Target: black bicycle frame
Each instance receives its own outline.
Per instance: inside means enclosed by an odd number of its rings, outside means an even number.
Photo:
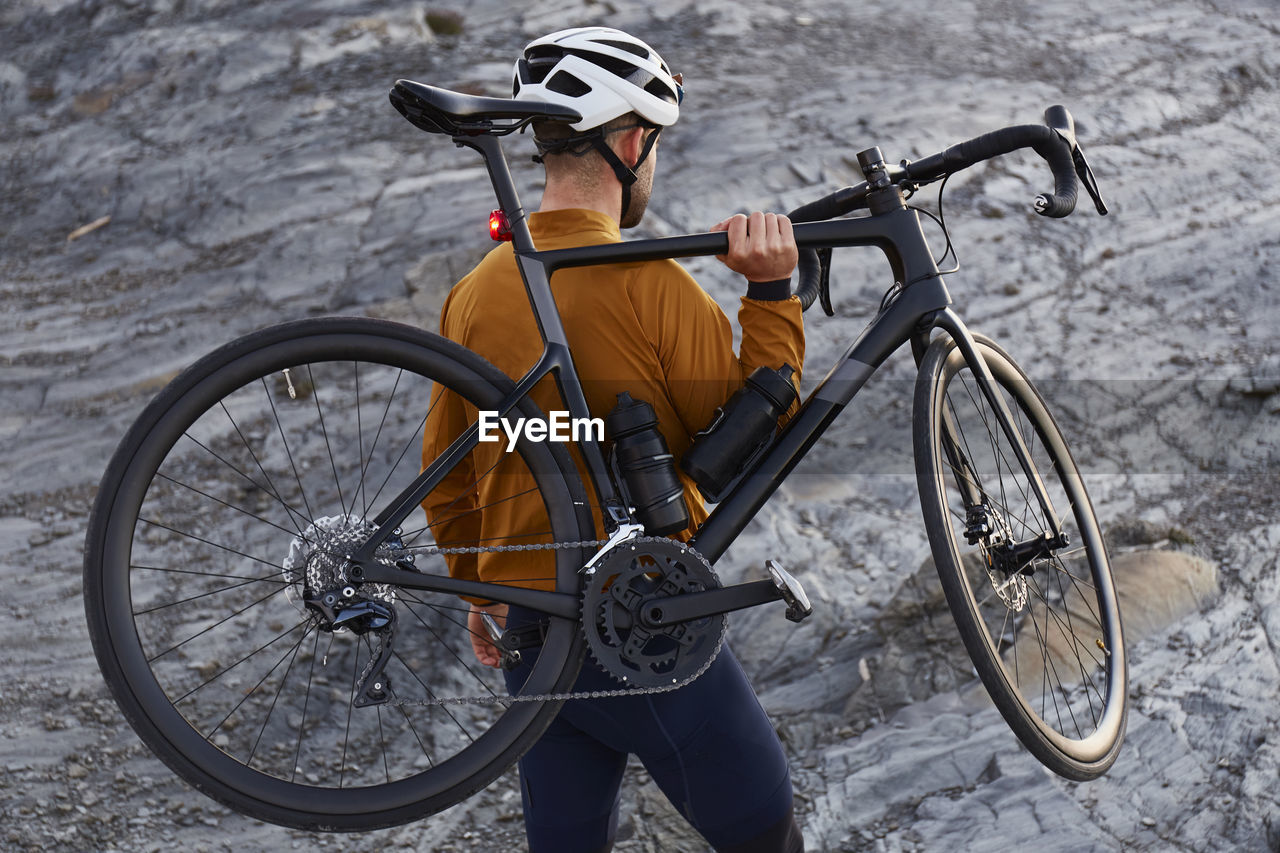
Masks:
[[[867,196],[872,216],[794,225],[795,240],[800,249],[872,246],[883,249],[897,282],[904,283],[899,295],[877,315],[820,382],[774,442],[719,503],[689,543],[713,564],[875,371],[897,348],[914,339],[918,356],[933,327],[945,329],[974,370],[980,388],[1001,418],[1056,534],[1060,524],[1009,411],[966,326],[949,307],[951,300],[925,239],[917,213],[906,206],[900,188],[891,185]],[[497,139],[492,136],[458,137],[454,142],[477,149],[484,158],[502,209],[510,223],[516,259],[544,345],[541,357],[498,408],[503,417],[547,375],[552,373],[572,418],[591,418],[550,287],[550,276],[564,268],[724,254],[728,251],[727,234],[709,233],[538,252]],[[499,601],[566,618],[577,618],[578,596],[417,573],[388,567],[372,559],[376,549],[478,442],[478,424],[473,424],[374,520],[379,529],[352,557],[354,579]],[[610,533],[633,519],[613,485],[601,446],[588,437],[578,443]],[[771,581],[760,581],[698,594],[705,602],[695,609],[701,615],[738,609],[781,597]]]

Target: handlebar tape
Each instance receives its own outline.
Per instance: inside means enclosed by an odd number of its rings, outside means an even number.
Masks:
[[[788,217],[793,223],[823,221],[843,215],[865,204],[866,187],[864,183],[857,186],[842,188],[822,198],[799,207],[789,213]],[[803,309],[808,309],[820,294],[823,280],[823,266],[817,251],[813,249],[800,249],[797,268],[798,284],[795,292],[800,299]]]
[[[802,306],[802,310],[807,310],[817,297],[821,282],[821,266],[817,250],[811,249],[800,249],[797,266],[798,284],[795,293],[799,298]]]
[[[939,153],[906,165],[906,175],[914,181],[927,181],[960,171],[982,161],[1028,147],[1036,151],[1049,165],[1054,178],[1055,193],[1037,195],[1033,207],[1039,215],[1055,218],[1067,217],[1074,210],[1078,195],[1078,184],[1072,153],[1074,142],[1074,123],[1064,107],[1054,106],[1045,111],[1046,125],[1023,125],[1003,128],[955,145]],[[798,208],[788,215],[793,223],[826,220],[850,212],[865,200],[866,184],[856,187],[847,187]],[[822,284],[822,265],[816,250],[800,250],[797,270],[799,281],[795,292],[806,310],[818,297]]]
[[[793,223],[820,221],[831,219],[849,212],[859,206],[865,206],[864,196],[866,188],[865,184],[854,187],[845,187],[813,202],[800,206],[787,215]]]
[[[1054,176],[1055,193],[1037,195],[1034,206],[1038,214],[1056,218],[1065,217],[1073,211],[1077,200],[1078,188],[1069,146],[1054,129],[1040,125],[1023,125],[1000,129],[953,146],[940,153],[909,164],[906,168],[908,176],[915,180],[929,180],[965,169],[979,162],[1026,147],[1031,147],[1047,161]]]

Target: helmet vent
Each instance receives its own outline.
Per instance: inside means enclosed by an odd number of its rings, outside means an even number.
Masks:
[[[570,49],[565,52],[575,55],[591,63],[624,80],[630,79],[632,75],[640,70],[637,66],[629,61],[582,50]]]
[[[590,86],[568,73],[561,70],[544,83],[547,89],[571,97],[578,97],[587,94],[591,91]]]
[[[649,59],[649,51],[642,46],[626,42],[610,40],[598,39],[596,43],[608,46],[629,52],[645,59]]]
[[[643,87],[646,92],[669,102],[675,103],[676,99],[672,97],[671,89],[660,79],[654,76],[647,85]]]

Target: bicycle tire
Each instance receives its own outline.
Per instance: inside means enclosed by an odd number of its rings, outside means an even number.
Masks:
[[[364,318],[328,318],[291,322],[255,332],[209,354],[178,376],[147,406],[109,461],[90,517],[84,573],[85,607],[95,654],[116,701],[141,739],[176,773],[202,792],[245,814],[278,824],[313,830],[360,831],[403,823],[443,810],[492,782],[529,748],[558,711],[559,702],[352,707],[358,673],[373,655],[376,634],[322,629],[314,611],[300,603],[314,569],[287,556],[295,544],[311,559],[329,547],[316,519],[327,518],[333,535],[358,536],[380,501],[387,502],[421,471],[422,432],[433,384],[453,390],[478,409],[494,409],[515,385],[482,357],[438,336],[405,325]],[[419,701],[467,693],[506,698],[501,672],[478,665],[466,634],[466,604],[455,597],[388,587],[380,599],[397,612],[395,650],[387,667],[393,699]],[[556,444],[519,442],[514,459],[532,477],[547,513],[550,542],[592,539],[590,507],[570,456]],[[551,618],[544,646],[522,692],[531,696],[570,689],[585,647],[577,620]],[[557,591],[577,593],[584,548],[552,551]],[[418,508],[397,540],[400,545],[430,545],[431,531]],[[441,556],[418,560],[419,571],[448,572]],[[542,417],[527,397],[515,414]],[[415,516],[425,529],[408,529]]]
[[[913,411],[913,440],[921,504],[935,564],[950,608],[975,669],[997,708],[1026,748],[1050,770],[1079,782],[1098,777],[1114,763],[1123,739],[1127,709],[1127,673],[1122,628],[1108,557],[1083,481],[1062,436],[1041,395],[1007,353],[987,338],[976,336],[977,349],[996,381],[1071,542],[1035,557],[1021,569],[999,546],[1010,541],[1029,542],[1049,527],[1015,454],[1010,436],[1000,429],[991,405],[974,380],[973,371],[950,336],[943,335],[929,345],[919,368]],[[961,492],[961,482],[971,484],[983,509],[973,518]],[[990,529],[984,534],[973,523],[985,519]]]

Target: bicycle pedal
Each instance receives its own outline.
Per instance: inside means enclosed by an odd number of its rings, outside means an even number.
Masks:
[[[813,608],[807,595],[798,581],[775,560],[771,559],[766,561],[765,567],[783,599],[787,604],[786,618],[791,621],[799,623],[813,613]]]
[[[524,644],[529,630],[505,630],[499,626],[494,618],[489,613],[482,613],[482,621],[490,639],[500,656],[500,668],[507,672],[518,666],[522,662],[521,648],[527,647],[533,643]],[[536,639],[538,645],[545,636],[545,631],[541,631]],[[542,627],[538,625],[534,625],[535,630]]]

